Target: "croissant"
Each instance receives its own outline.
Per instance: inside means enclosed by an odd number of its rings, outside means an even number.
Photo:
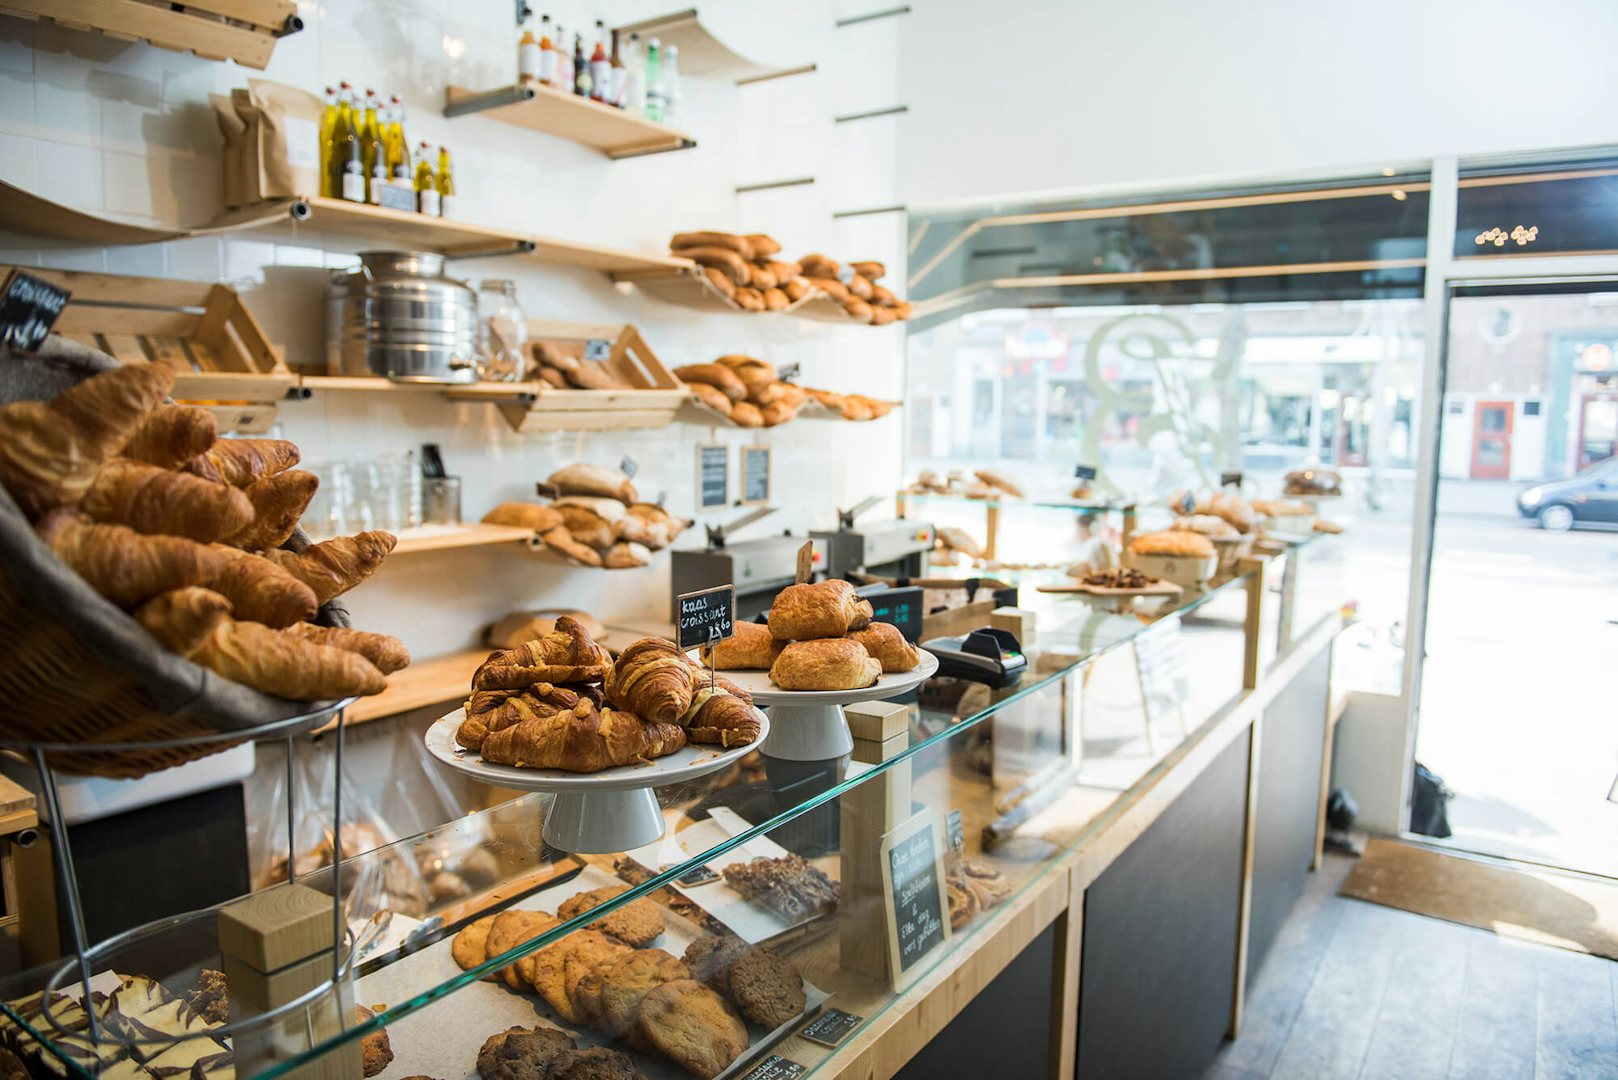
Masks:
[[[149,415],[122,450],[122,456],[167,469],[176,469],[211,447],[217,438],[217,422],[212,412],[199,406],[179,405],[162,405]]]
[[[165,363],[130,365],[98,374],[61,393],[51,402],[15,402],[0,407],[0,481],[29,518],[36,518],[51,508],[74,504],[84,496],[102,465],[120,450],[148,414],[167,395],[174,382],[174,370]]]
[[[889,623],[873,622],[868,626],[850,634],[849,638],[862,644],[871,656],[879,662],[884,673],[898,673],[910,671],[920,664],[919,650],[907,641],[897,627]]]
[[[686,729],[686,740],[693,744],[715,744],[727,749],[746,745],[757,740],[762,732],[757,711],[745,701],[729,694],[721,688],[704,687],[696,692],[690,707],[680,721],[680,725]]]
[[[530,528],[537,533],[547,532],[564,523],[561,512],[551,507],[535,503],[514,501],[501,503],[483,516],[482,523]]]
[[[207,548],[219,561],[216,571],[203,584],[231,600],[236,617],[275,628],[285,627],[313,618],[320,603],[312,589],[269,560],[223,544],[212,544]]]
[[[609,702],[649,720],[664,723],[675,723],[688,711],[695,687],[694,671],[688,657],[674,644],[662,638],[643,638],[626,647],[606,675],[604,688]]]
[[[228,535],[227,544],[249,550],[261,550],[279,547],[292,533],[318,487],[318,477],[306,471],[290,470],[255,480],[242,489],[254,509],[253,521],[238,532]]]
[[[62,561],[86,580],[99,594],[120,607],[131,607],[158,594],[203,582],[222,569],[225,561],[205,546],[179,537],[145,535],[123,526],[94,523],[66,508],[53,511],[40,521],[37,531]]]
[[[135,620],[164,646],[183,656],[189,656],[200,648],[221,622],[231,615],[232,606],[224,596],[205,588],[187,587],[160,593],[147,601],[133,611]]]
[[[361,654],[286,634],[255,622],[223,618],[189,656],[192,660],[228,679],[283,698],[296,701],[316,701],[378,693],[386,687],[385,676]]]
[[[600,681],[611,666],[610,656],[593,640],[586,628],[572,617],[564,615],[557,618],[555,628],[544,636],[513,649],[493,653],[474,673],[472,684],[474,690],[520,689],[542,683],[560,684]]]
[[[858,689],[877,683],[882,671],[881,663],[871,657],[859,642],[848,639],[826,639],[794,642],[786,647],[770,671],[771,682],[787,690],[825,691]]]
[[[777,595],[768,614],[768,628],[774,637],[781,641],[840,637],[869,624],[872,614],[870,603],[858,597],[850,583],[840,579],[832,579],[823,582],[788,586]]]
[[[582,700],[587,700],[600,707],[603,697],[592,687],[574,689],[542,683],[522,690],[481,690],[473,692],[463,707],[465,716],[456,733],[457,743],[468,749],[479,750],[490,733],[506,729],[528,719],[542,719],[572,710]]]
[[[342,648],[362,655],[385,675],[406,667],[410,661],[408,650],[398,639],[388,635],[343,627],[330,627],[309,623],[296,623],[284,629],[288,634],[321,644]]]
[[[299,554],[278,547],[265,550],[263,556],[310,588],[321,605],[352,588],[375,572],[398,542],[394,534],[382,531],[367,531],[352,536],[335,538],[312,545]]]
[[[176,535],[206,543],[238,532],[253,519],[253,506],[246,495],[236,489],[189,474],[170,471],[136,461],[116,459],[103,466],[84,495],[80,509],[102,522],[126,525],[140,532]]]
[[[255,480],[281,472],[299,463],[300,455],[298,447],[290,441],[274,439],[220,439],[205,452],[186,463],[185,470],[208,479],[238,487],[244,487]]]
[[[721,670],[768,670],[784,646],[784,642],[776,640],[768,628],[758,623],[742,622],[734,624],[734,636],[717,644],[710,649],[705,646],[702,650],[702,660]]]
[[[598,707],[590,700],[582,700],[570,711],[529,719],[486,736],[480,752],[485,763],[537,768],[552,768],[581,773],[596,772],[606,768],[643,762],[675,752],[686,744],[685,731],[676,724],[647,721],[626,711]]]

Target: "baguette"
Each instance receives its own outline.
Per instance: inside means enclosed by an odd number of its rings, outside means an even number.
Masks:
[[[840,303],[847,301],[850,297],[849,290],[842,282],[832,278],[826,278],[810,275],[807,280],[810,286],[818,289]]]
[[[746,311],[759,312],[766,310],[762,294],[759,290],[749,287],[742,287],[738,286],[734,300]]]
[[[741,401],[747,397],[748,387],[735,372],[720,364],[693,364],[675,368],[673,374],[682,381],[691,384],[704,384],[712,387],[722,393],[732,401]]]
[[[811,290],[811,284],[805,277],[797,276],[786,279],[781,288],[791,302],[796,302],[808,296]]]
[[[765,267],[755,263],[749,265],[749,280],[747,284],[751,287],[762,291],[776,287],[778,283],[775,274]]]
[[[747,260],[735,251],[728,248],[713,246],[704,246],[680,250],[678,254],[691,259],[700,265],[719,270],[728,276],[736,286],[745,286],[750,279],[751,267]]]
[[[711,385],[699,382],[688,382],[688,387],[694,400],[709,408],[721,413],[727,417],[731,415],[732,409],[732,399],[722,391]]]
[[[841,266],[838,262],[822,254],[816,253],[805,256],[798,260],[806,276],[836,279],[840,277]]]
[[[736,286],[735,282],[723,271],[710,266],[703,266],[701,271],[710,284],[719,291],[728,299],[733,299],[735,294]]]
[[[896,321],[897,317],[891,308],[885,306],[871,305],[871,316],[870,321],[871,325],[878,326],[888,325]]]
[[[786,292],[779,288],[769,288],[764,291],[763,295],[766,311],[782,311],[788,308],[791,302]]]
[[[855,273],[850,278],[847,284],[848,290],[851,294],[865,300],[870,300],[873,294],[873,287],[871,282],[862,275]]]
[[[717,231],[697,231],[676,234],[670,241],[670,250],[685,257],[693,257],[690,253],[692,249],[711,248],[718,248],[731,251],[747,262],[756,257],[752,244],[748,238],[734,234]]]
[[[781,245],[772,237],[767,234],[747,234],[744,238],[750,245],[753,259],[763,259],[778,254],[782,249]]]
[[[871,260],[863,260],[850,263],[850,265],[855,272],[874,282],[886,275],[885,265],[879,261]]]
[[[793,278],[802,276],[802,268],[800,264],[793,262],[770,260],[764,264],[775,276],[779,285]]]
[[[842,303],[844,311],[849,315],[860,322],[869,323],[872,318],[872,308],[865,300],[855,296],[851,296]]]
[[[764,423],[763,416],[759,408],[748,401],[739,401],[734,404],[731,416],[732,420],[740,426],[749,427],[762,427]]]

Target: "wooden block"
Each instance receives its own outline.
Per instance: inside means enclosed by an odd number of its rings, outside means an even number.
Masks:
[[[222,968],[227,980],[232,1002],[254,1013],[266,1011],[293,1000],[313,989],[331,976],[334,954],[330,949],[269,973],[262,972],[239,957],[227,953],[223,955]]]
[[[292,884],[264,891],[222,908],[218,916],[218,936],[221,953],[238,958],[261,972],[273,972],[335,947],[332,897],[308,887]]]
[[[908,731],[909,709],[907,705],[879,701],[855,703],[845,707],[844,711],[853,739],[879,742],[888,740]]]
[[[882,837],[912,814],[912,764],[907,759],[839,796],[842,859],[838,909],[839,961],[842,968],[885,983],[888,978],[888,956],[883,906],[880,853]]]
[[[238,1034],[232,1039],[238,1075],[257,1075],[324,1041],[333,1038],[356,1023],[352,982],[346,979],[334,994],[325,995],[306,1008],[295,1010],[271,1023]],[[363,1074],[361,1041],[355,1040],[286,1075],[301,1080],[353,1080]],[[233,1022],[247,1018],[235,1009],[237,1000],[232,989]]]
[[[882,741],[875,741],[864,739],[854,739],[851,760],[867,764],[878,764],[898,755],[909,747],[910,741],[907,732]]]
[[[1031,610],[1012,607],[1001,607],[993,610],[990,614],[989,624],[991,628],[1005,630],[1013,634],[1025,649],[1031,645],[1035,636],[1035,613]]]

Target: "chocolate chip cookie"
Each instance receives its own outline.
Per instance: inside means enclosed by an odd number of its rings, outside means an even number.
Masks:
[[[638,898],[590,923],[590,928],[603,931],[636,948],[647,946],[664,932],[664,921],[661,911],[655,903],[644,898]],[[626,886],[600,888],[577,894],[564,901],[558,909],[558,916],[564,920],[571,919],[627,891]]]
[[[591,1022],[616,1039],[623,1038],[633,1029],[638,1008],[646,993],[662,983],[691,978],[690,969],[684,962],[661,949],[646,949],[616,958],[592,972],[581,984],[577,998],[583,1012],[591,1016]]]
[[[747,943],[733,935],[714,935],[693,940],[685,950],[684,959],[691,969],[693,978],[724,994],[729,994],[729,974],[731,965],[748,947]]]
[[[638,1070],[629,1056],[623,1052],[605,1047],[591,1047],[586,1049],[565,1051],[552,1060],[545,1073],[545,1080],[645,1080],[644,1075]]]
[[[543,1080],[546,1068],[557,1055],[577,1048],[574,1040],[560,1029],[547,1026],[525,1028],[518,1026],[493,1035],[485,1041],[477,1056],[477,1071],[482,1080]]]
[[[561,1017],[573,1023],[582,1023],[583,1019],[572,993],[590,971],[622,954],[630,951],[628,947],[598,931],[588,929],[577,931],[533,954],[525,968],[531,984]]]
[[[487,958],[491,959],[545,932],[558,924],[558,920],[543,912],[527,910],[511,910],[496,915],[490,926],[485,944]],[[515,990],[525,989],[525,984],[519,974],[518,965],[514,964],[502,969],[501,974],[508,986]]]
[[[498,916],[490,915],[479,919],[462,928],[452,940],[451,951],[452,957],[462,970],[469,970],[483,963],[488,957],[486,945],[491,925]]]
[[[803,1013],[806,1003],[801,974],[792,962],[758,946],[752,946],[742,952],[730,966],[728,979],[730,999],[748,1020],[772,1030],[795,1019]]]

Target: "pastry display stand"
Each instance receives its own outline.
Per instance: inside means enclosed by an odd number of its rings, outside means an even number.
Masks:
[[[456,744],[455,734],[464,717],[459,708],[432,724],[425,737],[427,751],[443,764],[481,782],[502,788],[554,794],[554,800],[544,819],[541,834],[546,844],[568,853],[603,854],[632,850],[662,838],[666,823],[654,789],[695,780],[727,767],[768,740],[772,722],[760,712],[761,740],[730,749],[690,744],[673,753],[644,764],[621,766],[586,775],[558,769],[536,769],[483,763],[479,755]]]
[[[854,745],[842,707],[848,704],[892,698],[914,689],[938,671],[938,657],[922,650],[920,664],[909,672],[882,675],[873,686],[847,691],[785,691],[771,683],[767,671],[729,671],[725,676],[749,693],[756,704],[767,708],[771,725],[760,751],[768,757],[796,761],[825,762],[850,754]]]
[[[1002,508],[1023,507],[1047,510],[1063,510],[1075,512],[1118,512],[1121,517],[1120,542],[1123,549],[1127,550],[1137,527],[1137,504],[1133,501],[1120,501],[1081,499],[1044,501],[1039,499],[1022,499],[1001,495],[985,498],[977,498],[959,494],[915,491],[907,489],[895,493],[896,515],[901,519],[910,517],[909,504],[913,501],[923,504],[930,502],[982,507],[985,515],[984,559],[991,560],[997,559]]]
[[[88,940],[82,898],[58,786],[58,771],[73,773],[71,762],[105,755],[216,748],[219,752],[242,743],[284,742],[286,753],[288,883],[297,881],[295,843],[298,812],[294,741],[330,725],[334,733],[334,763],[331,799],[333,836],[341,823],[345,709],[357,699],[351,697],[314,706],[302,713],[254,727],[157,740],[87,743],[0,739],[0,750],[10,750],[32,760],[38,777],[44,822],[48,826],[60,898],[59,907],[66,916],[74,953],[50,976],[44,988],[45,1001],[69,988],[87,1002],[95,1001],[91,983],[94,972],[129,970],[119,959],[130,949],[152,950],[154,942],[170,934],[179,942],[214,930],[219,913],[212,907],[141,925],[93,945]],[[330,976],[282,1005],[204,1032],[218,1039],[261,1030],[298,1008],[306,1008],[337,989],[347,974],[355,948],[332,948],[333,964]],[[173,1036],[157,1033],[133,1035],[105,1030],[93,1008],[84,1008],[86,1030],[63,1028],[54,1009],[42,1011],[41,1033],[52,1039],[67,1038],[126,1044],[136,1041],[147,1047],[197,1038],[197,1030]],[[334,843],[329,876],[333,941],[346,941],[342,886],[343,846]],[[217,956],[204,965],[218,967]]]

